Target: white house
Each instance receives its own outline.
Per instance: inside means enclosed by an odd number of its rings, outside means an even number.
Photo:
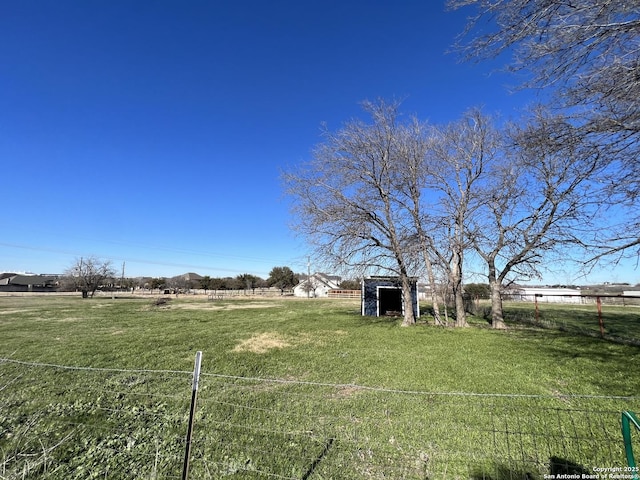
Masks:
[[[330,276],[326,274],[316,272],[310,276],[301,279],[300,283],[293,288],[293,294],[297,297],[328,297],[328,292],[334,289],[338,289],[341,278],[336,276]]]
[[[582,303],[581,293],[580,289],[559,288],[521,287],[516,287],[509,289],[506,293],[512,300],[521,301],[527,301],[532,302],[536,301],[544,303],[573,303],[578,304]]]

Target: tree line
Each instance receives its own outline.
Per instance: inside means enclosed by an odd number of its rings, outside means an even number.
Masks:
[[[290,267],[284,266],[273,267],[267,279],[247,273],[240,274],[235,277],[216,277],[204,276],[200,279],[192,280],[185,278],[185,276],[145,278],[118,278],[117,273],[110,261],[91,256],[86,258],[82,257],[75,260],[73,264],[65,271],[61,280],[62,288],[82,291],[85,296],[93,296],[99,288],[127,288],[168,289],[176,291],[194,289],[215,290],[254,290],[258,288],[266,288],[275,287],[283,291],[291,288],[298,284],[300,275],[293,272]]]
[[[93,296],[98,289],[130,289],[141,288],[155,290],[169,289],[173,292],[184,291],[195,289],[210,290],[241,290],[254,291],[261,288],[278,288],[283,293],[297,285],[303,275],[294,273],[290,267],[286,266],[273,267],[266,279],[248,273],[240,274],[234,277],[216,277],[204,276],[200,279],[194,280],[188,279],[184,276],[168,277],[118,278],[117,273],[110,261],[91,256],[79,258],[66,270],[61,280],[61,289],[82,291],[84,297]],[[346,289],[360,289],[358,281],[346,280],[341,283],[340,287]]]
[[[587,1],[578,5],[557,1],[503,0],[450,0],[451,8],[473,5],[477,11],[458,46],[470,58],[494,56],[508,50],[516,53],[512,67],[529,72],[530,85],[550,92],[550,101],[532,108],[521,120],[500,123],[479,109],[470,109],[458,121],[439,126],[400,113],[400,102],[383,100],[362,102],[368,120],[352,119],[337,131],[323,130],[323,140],[314,150],[310,160],[283,174],[285,189],[292,198],[296,229],[310,241],[320,262],[357,272],[387,272],[399,276],[405,304],[403,326],[416,323],[411,306],[410,278],[422,275],[430,283],[435,323],[442,323],[436,285],[445,283],[454,296],[456,326],[467,326],[463,295],[469,259],[480,262],[489,287],[492,326],[504,329],[501,292],[510,282],[534,278],[556,261],[576,260],[588,270],[604,259],[636,254],[640,242],[637,200],[640,190],[638,138],[640,122],[640,12],[631,3]],[[484,19],[496,25],[496,31],[474,36],[475,29]]]

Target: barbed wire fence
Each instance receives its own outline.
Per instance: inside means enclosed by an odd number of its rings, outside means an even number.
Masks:
[[[623,410],[640,410],[640,397],[565,395],[512,395],[411,391],[346,384],[307,382],[292,378],[275,379],[208,373],[205,351],[191,445],[189,478],[273,478],[277,479],[382,478],[424,479],[465,478],[494,480],[543,478],[549,474],[593,475],[627,465],[620,427]],[[191,395],[193,371],[111,369],[76,367],[0,359],[0,479],[56,479],[181,478]]]

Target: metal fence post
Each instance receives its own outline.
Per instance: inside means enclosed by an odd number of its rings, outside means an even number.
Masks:
[[[200,373],[202,353],[201,351],[197,351],[196,353],[193,378],[192,387],[192,394],[189,419],[186,441],[185,454],[183,467],[182,480],[187,480],[188,476],[192,434],[198,387]]]
[[[631,478],[635,480],[639,479],[638,471],[636,467],[631,440],[631,425],[635,426],[638,431],[640,431],[640,422],[632,411],[624,411],[622,414],[622,431],[625,450],[629,471],[633,473]]]

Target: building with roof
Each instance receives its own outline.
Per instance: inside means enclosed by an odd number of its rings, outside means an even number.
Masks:
[[[363,280],[362,287],[362,303],[361,307],[363,316],[378,316],[393,315],[400,316],[404,315],[404,307],[402,285],[399,277],[383,276],[372,276]],[[420,314],[419,308],[418,289],[417,278],[410,278],[412,305],[413,311],[415,318],[419,318]]]
[[[52,292],[56,290],[59,285],[57,276],[51,275],[36,275],[28,274],[4,273],[0,275],[0,291],[9,292]]]
[[[293,289],[294,296],[299,297],[307,297],[311,298],[320,297],[328,297],[330,290],[338,289],[341,277],[337,276],[333,276],[318,272],[317,272],[309,276],[301,276],[300,281]]]
[[[512,287],[505,292],[506,296],[509,300],[549,303],[574,303],[578,304],[582,303],[581,294],[581,290],[568,288],[555,288],[551,287],[545,288],[520,286],[522,287]]]

